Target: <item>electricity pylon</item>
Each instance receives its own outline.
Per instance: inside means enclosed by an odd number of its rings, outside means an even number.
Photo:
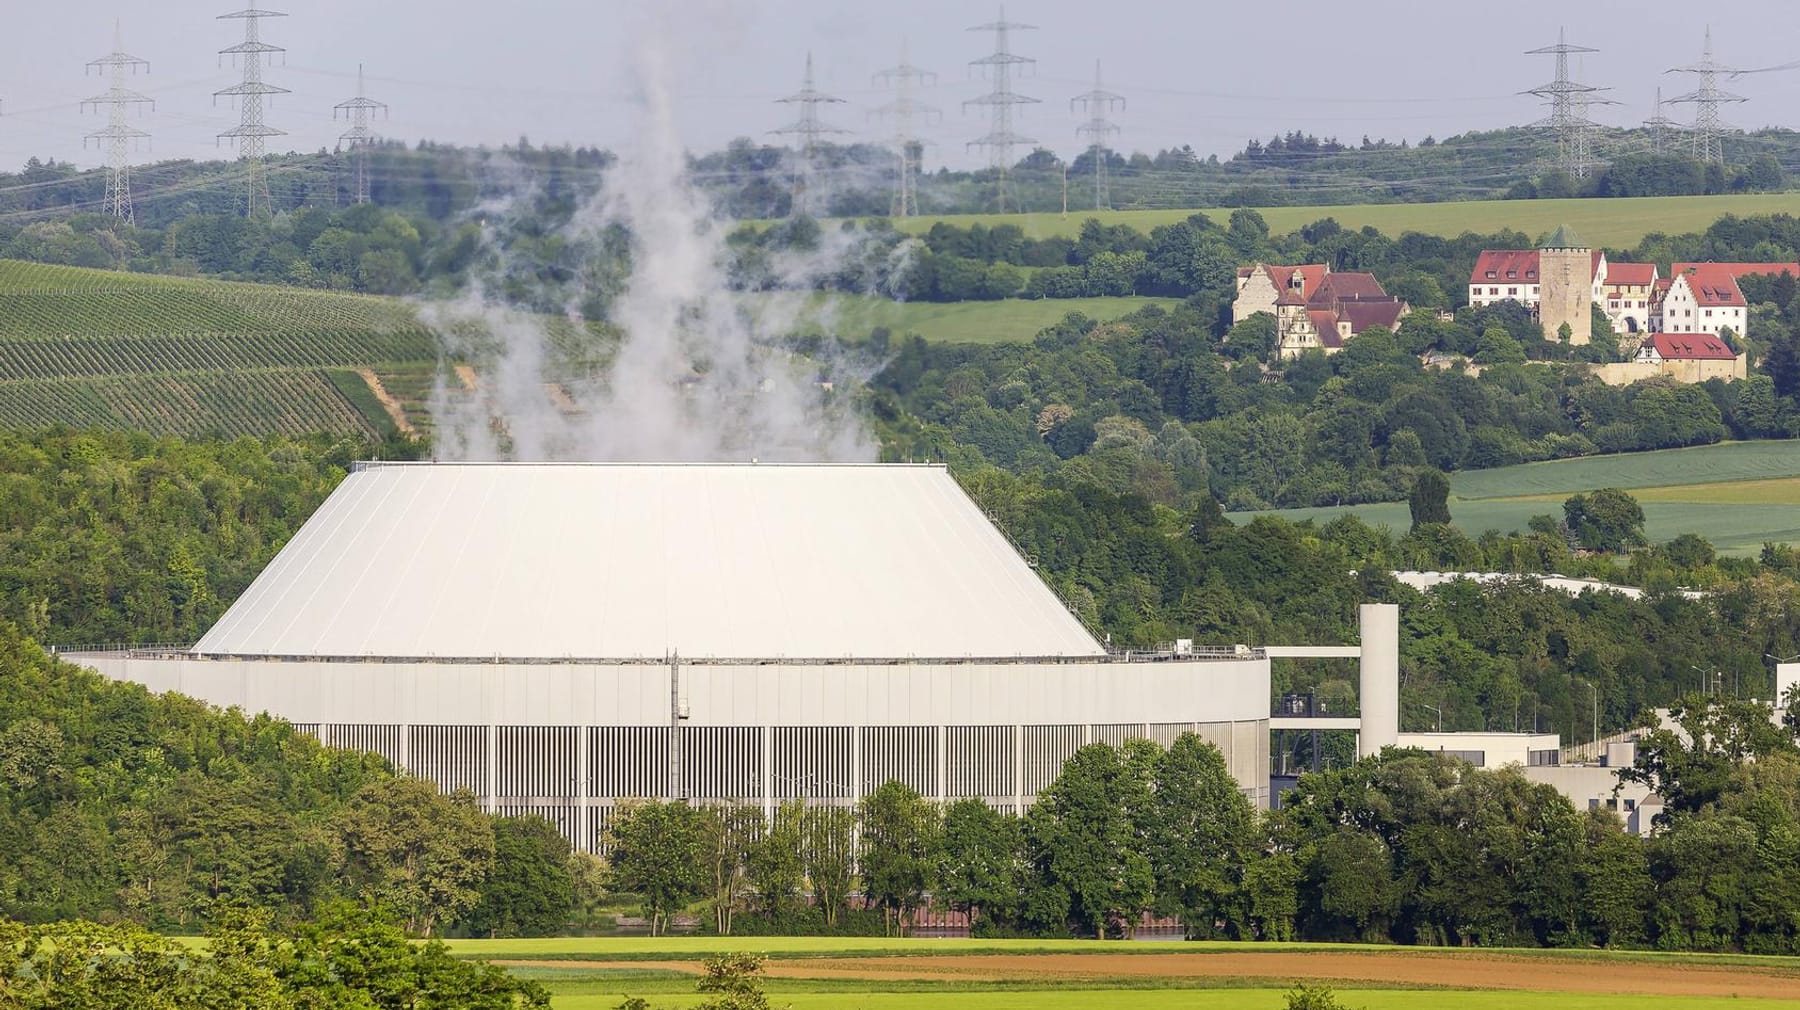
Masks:
[[[1103,89],[1100,61],[1096,60],[1094,89],[1071,100],[1071,111],[1078,106],[1090,116],[1087,122],[1077,127],[1077,134],[1087,136],[1090,140],[1095,173],[1095,209],[1109,209],[1111,204],[1108,178],[1109,136],[1119,133],[1120,127],[1108,118],[1112,110],[1125,108],[1126,99],[1120,95]]]
[[[246,165],[247,185],[246,216],[266,216],[272,212],[272,201],[267,182],[264,160],[267,138],[287,134],[264,123],[265,100],[268,96],[289,93],[286,89],[266,83],[262,78],[264,57],[286,52],[283,48],[264,43],[260,35],[260,22],[265,19],[288,16],[282,12],[250,8],[219,16],[217,20],[242,20],[245,31],[243,43],[219,50],[221,57],[229,56],[242,67],[242,81],[238,85],[215,92],[214,97],[232,97],[238,100],[241,124],[218,135],[219,139],[233,141]]]
[[[371,116],[378,111],[385,117],[390,109],[386,104],[366,96],[363,65],[359,64],[356,97],[334,106],[334,122],[341,111],[350,122],[352,127],[340,136],[340,147],[348,149],[355,164],[355,204],[370,203],[370,183],[368,169],[368,150],[378,138],[370,125]]]
[[[1035,65],[1035,59],[1014,54],[1010,48],[1011,33],[1018,31],[1035,30],[1036,26],[1006,21],[1005,8],[1000,6],[998,20],[969,28],[968,31],[991,32],[995,35],[995,52],[971,62],[971,68],[980,68],[993,84],[989,94],[964,102],[965,113],[970,105],[987,108],[990,119],[990,129],[986,134],[968,143],[969,148],[982,147],[989,152],[991,165],[997,170],[998,211],[1006,212],[1007,179],[1016,146],[1038,144],[1037,140],[1016,133],[1013,127],[1015,106],[1038,103],[1040,99],[1015,93],[1012,87],[1014,71]]]
[[[1656,91],[1656,96],[1653,116],[1642,124],[1651,130],[1652,152],[1659,155],[1667,154],[1667,133],[1683,128],[1677,122],[1664,114],[1664,102],[1660,86]]]
[[[888,103],[872,111],[870,115],[890,120],[894,130],[892,141],[897,157],[897,179],[891,214],[898,218],[916,215],[919,211],[917,195],[917,175],[923,142],[915,130],[918,124],[941,120],[941,111],[916,99],[912,94],[915,88],[936,83],[936,74],[910,64],[907,45],[903,41],[898,65],[874,74],[874,84],[892,89],[895,97]]]
[[[1668,100],[1669,104],[1690,104],[1694,106],[1694,121],[1691,127],[1694,156],[1702,162],[1723,163],[1722,138],[1727,129],[1718,110],[1721,104],[1747,102],[1745,97],[1721,90],[1718,86],[1719,75],[1728,74],[1734,77],[1757,71],[1742,71],[1719,63],[1714,58],[1710,26],[1706,28],[1702,59],[1696,63],[1671,69],[1666,73],[1687,73],[1697,75],[1699,85],[1695,90]]]
[[[108,108],[108,125],[85,136],[84,147],[89,140],[106,151],[108,170],[103,211],[128,225],[136,225],[130,182],[130,155],[133,143],[150,139],[149,133],[131,126],[127,119],[127,110],[132,107],[155,106],[152,99],[124,86],[126,73],[149,72],[149,63],[124,51],[120,25],[116,20],[113,47],[109,54],[87,63],[87,73],[108,76],[111,87],[105,92],[82,102],[83,110]]]
[[[809,51],[806,60],[805,77],[801,91],[777,100],[781,104],[799,105],[799,119],[770,133],[778,135],[797,137],[800,149],[800,160],[795,169],[792,214],[805,216],[809,211],[809,192],[820,137],[832,134],[844,134],[849,131],[824,123],[819,116],[819,106],[826,104],[843,104],[843,99],[818,91],[814,85],[813,57]]]
[[[1545,99],[1551,107],[1551,115],[1533,125],[1548,130],[1556,137],[1558,149],[1557,165],[1573,179],[1585,179],[1596,164],[1590,155],[1589,135],[1596,126],[1589,118],[1586,110],[1593,104],[1615,104],[1612,100],[1596,97],[1603,89],[1571,80],[1567,58],[1573,53],[1596,53],[1597,49],[1567,43],[1561,30],[1557,44],[1527,51],[1527,55],[1555,54],[1556,79],[1524,93]]]

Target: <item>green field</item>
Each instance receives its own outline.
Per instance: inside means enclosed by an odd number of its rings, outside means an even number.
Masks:
[[[1646,1004],[1700,1010],[1731,1006],[1800,1007],[1800,963],[1791,958],[1603,951],[1475,950],[1296,944],[732,937],[614,938],[449,941],[457,955],[493,959],[551,989],[557,1010],[610,1010],[628,996],[644,996],[654,1007],[695,1005],[695,962],[712,952],[749,951],[771,956],[766,987],[773,1005],[805,1010],[939,1010],[1089,1010],[1096,1007],[1135,1010],[1280,1008],[1286,992],[1301,980],[1333,986],[1344,1005],[1372,1010],[1432,1010],[1444,1006],[1480,1010],[1626,1010]]]
[[[829,335],[852,341],[863,339],[876,327],[886,327],[896,338],[915,333],[932,342],[959,343],[1028,342],[1044,329],[1076,312],[1105,322],[1117,319],[1150,305],[1173,306],[1180,299],[1136,297],[1022,300],[944,303],[922,302],[901,303],[878,297],[841,295],[808,299],[802,304],[774,302],[775,308],[759,307],[752,310],[801,333]]]
[[[1713,196],[1349,205],[1259,208],[1273,233],[1286,233],[1329,216],[1348,229],[1372,226],[1391,236],[1413,231],[1450,237],[1466,232],[1488,233],[1514,228],[1536,238],[1567,224],[1585,241],[1613,249],[1633,247],[1650,232],[1673,234],[1703,231],[1722,215],[1800,214],[1800,193]],[[956,215],[905,219],[896,222],[902,229],[919,235],[941,220],[956,225],[1010,223],[1020,225],[1029,237],[1074,236],[1087,218],[1097,217],[1109,224],[1127,224],[1146,232],[1153,227],[1186,219],[1194,210],[1130,210],[1103,212],[1072,211],[1066,216],[1054,213],[1011,215]],[[1210,208],[1200,211],[1224,223],[1231,209]]]
[[[1754,554],[1766,542],[1800,543],[1800,479],[1800,440],[1723,444],[1719,445],[1556,461],[1452,474],[1450,511],[1455,525],[1473,537],[1490,529],[1509,531],[1525,529],[1532,515],[1561,515],[1561,501],[1569,495],[1602,487],[1630,488],[1639,498],[1646,516],[1646,537],[1657,543],[1687,532],[1701,533],[1725,554]],[[1370,523],[1403,532],[1411,522],[1405,502],[1367,505],[1277,510],[1267,514],[1322,522],[1352,512]]]

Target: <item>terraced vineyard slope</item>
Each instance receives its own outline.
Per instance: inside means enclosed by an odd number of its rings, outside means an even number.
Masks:
[[[357,369],[415,370],[435,363],[438,342],[407,304],[388,299],[237,283],[108,272],[0,260],[0,424],[19,428],[52,425],[134,428],[160,434],[231,436],[322,431],[377,435],[392,430],[395,423],[356,373]]]

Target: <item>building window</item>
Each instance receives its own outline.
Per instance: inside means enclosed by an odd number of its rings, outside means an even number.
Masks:
[[[1484,767],[1486,754],[1481,750],[1439,750],[1441,754],[1464,761],[1476,767]]]
[[[1709,318],[1713,316],[1713,310],[1708,308],[1705,312],[1705,316]]]
[[[1499,293],[1499,289],[1496,287],[1490,287],[1488,292],[1490,296],[1497,296]]]
[[[1493,270],[1489,270],[1485,272],[1485,277],[1488,279],[1497,279],[1497,272]]]
[[[1527,765],[1535,767],[1548,766],[1558,766],[1560,762],[1559,750],[1551,749],[1528,751],[1527,760]]]
[[[1599,798],[1590,798],[1588,802],[1588,810],[1599,810],[1600,802]]]
[[[1507,292],[1509,297],[1516,296],[1518,295],[1518,287],[1508,287]]]
[[[1628,798],[1624,800],[1624,809],[1628,812],[1636,810],[1636,801]]]

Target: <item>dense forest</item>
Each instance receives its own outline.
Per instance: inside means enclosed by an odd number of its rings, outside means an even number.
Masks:
[[[344,901],[378,904],[416,936],[457,930],[500,933],[561,928],[574,902],[576,885],[595,875],[546,821],[488,817],[466,795],[444,796],[429,782],[399,776],[375,755],[326,749],[279,720],[218,710],[178,695],[153,695],[138,685],[113,682],[52,658],[11,624],[0,622],[0,915],[27,922],[70,920],[126,921],[154,929],[192,932],[217,921],[226,905],[263,908],[289,927],[326,915]]]
[[[1026,345],[942,345],[914,338],[875,346],[888,360],[871,384],[872,412],[882,423],[884,450],[891,458],[944,458],[960,450],[1017,474],[1068,473],[1073,479],[1185,509],[1207,496],[1237,510],[1402,500],[1421,468],[1474,469],[1550,459],[1800,434],[1800,342],[1792,331],[1776,331],[1761,374],[1742,382],[1603,384],[1564,345],[1542,339],[1537,323],[1511,305],[1466,312],[1449,324],[1418,312],[1396,333],[1373,327],[1330,358],[1314,352],[1270,368],[1274,334],[1271,318],[1257,315],[1220,335],[1211,305],[1191,303],[1169,310],[1153,307],[1108,324],[1073,315]],[[1480,373],[1422,366],[1421,351],[1462,347],[1472,351]]]

